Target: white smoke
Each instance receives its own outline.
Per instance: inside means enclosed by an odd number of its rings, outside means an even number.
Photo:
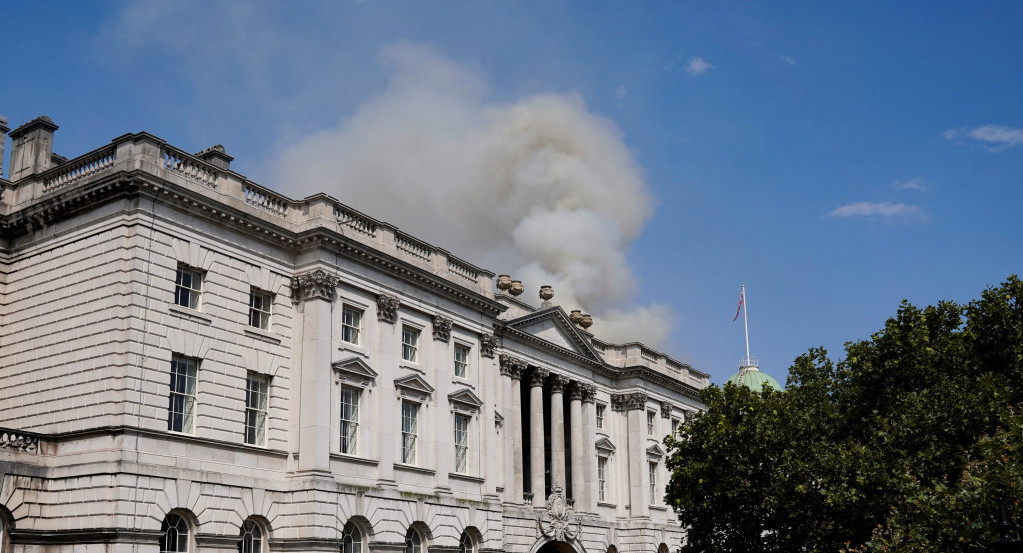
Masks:
[[[507,103],[488,102],[489,90],[478,74],[425,46],[402,44],[388,48],[381,57],[392,74],[387,89],[337,126],[305,138],[284,151],[276,167],[276,183],[287,183],[289,193],[301,195],[325,191],[348,205],[386,221],[470,261],[521,279],[529,292],[522,297],[534,300],[540,285],[549,283],[556,290],[555,302],[567,310],[578,308],[593,313],[599,324],[592,329],[603,338],[615,341],[642,341],[659,348],[670,329],[672,312],[667,306],[627,307],[635,283],[624,252],[651,215],[651,199],[638,167],[614,124],[590,112],[576,94],[542,94]]]

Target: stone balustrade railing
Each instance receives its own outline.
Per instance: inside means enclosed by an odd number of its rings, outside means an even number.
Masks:
[[[640,343],[610,344],[596,339],[592,342],[594,347],[609,365],[620,367],[641,366],[655,370],[694,385],[702,387],[709,382],[709,375],[696,370],[689,365],[676,360],[665,354],[649,348]]]
[[[425,261],[429,261],[431,256],[432,249],[426,244],[406,234],[399,232],[395,232],[395,243],[398,250],[409,254]]]
[[[286,198],[271,191],[263,187],[250,182],[245,182],[242,186],[242,193],[244,201],[249,204],[282,218],[286,218],[290,206],[292,202]]]
[[[217,186],[218,171],[210,164],[190,154],[164,143],[159,161],[161,168],[178,173],[195,182],[213,188]]]
[[[0,451],[10,451],[37,454],[39,451],[39,437],[34,434],[26,432],[0,428]]]
[[[45,172],[41,176],[44,194],[58,189],[95,174],[114,165],[116,158],[116,148],[112,144],[66,162]]]
[[[335,205],[335,216],[338,224],[344,227],[350,228],[371,238],[375,238],[377,233],[378,223],[374,220],[359,213],[340,204]]]

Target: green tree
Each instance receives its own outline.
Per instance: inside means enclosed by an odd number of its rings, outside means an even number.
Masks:
[[[668,440],[670,480],[666,498],[689,533],[682,552],[795,551],[965,551],[994,537],[995,494],[1009,492],[1004,480],[1015,475],[1014,456],[994,458],[1020,436],[1009,419],[1010,408],[1023,402],[1023,282],[1014,276],[963,307],[948,301],[920,309],[906,302],[872,339],[846,343],[844,360],[834,364],[823,349],[812,349],[793,362],[785,391],[757,393],[730,385],[706,388],[701,396],[708,410],[677,437]],[[921,539],[929,535],[931,549],[905,549],[905,539]],[[938,519],[950,525],[942,538],[931,532]],[[965,528],[958,517],[973,517]]]

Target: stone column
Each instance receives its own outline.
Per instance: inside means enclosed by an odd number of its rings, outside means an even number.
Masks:
[[[649,517],[648,491],[645,486],[647,482],[646,447],[646,410],[647,394],[640,392],[626,394],[617,394],[612,397],[612,408],[617,411],[625,411],[627,418],[627,428],[628,432],[627,449],[628,473],[630,510],[633,517]]]
[[[545,503],[545,469],[544,440],[545,436],[543,402],[543,384],[550,371],[535,366],[531,371],[530,378],[530,422],[531,440],[530,457],[532,506],[541,508]]]
[[[570,391],[570,414],[571,420],[570,439],[572,455],[571,459],[572,477],[572,497],[577,512],[589,512],[584,470],[586,456],[583,438],[583,419],[582,410],[583,384],[579,382],[573,382]]]
[[[566,489],[566,463],[564,403],[563,398],[564,391],[570,380],[565,376],[554,374],[551,378],[551,432],[552,452],[551,459],[552,489],[559,486],[564,492]]]
[[[318,269],[292,278],[292,300],[301,304],[301,340],[299,426],[299,456],[298,467],[300,471],[318,471],[329,472],[330,449],[333,442],[331,438],[331,389],[332,303],[338,279],[322,270]]]
[[[521,360],[505,355],[500,355],[500,373],[508,378],[503,387],[505,407],[505,429],[506,437],[504,441],[506,466],[505,475],[505,501],[510,503],[521,504],[523,500],[523,444],[522,435],[520,381],[525,364]]]
[[[583,447],[582,451],[583,477],[585,483],[583,487],[585,491],[582,505],[579,498],[575,502],[577,512],[596,512],[597,495],[595,490],[598,484],[597,479],[597,464],[595,444],[596,439],[595,428],[595,403],[596,387],[591,384],[580,384],[582,420],[580,425]]]

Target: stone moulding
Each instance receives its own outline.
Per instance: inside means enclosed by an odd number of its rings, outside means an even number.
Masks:
[[[332,301],[334,291],[338,283],[338,278],[321,269],[317,269],[310,272],[298,275],[292,278],[293,301],[299,302],[320,299],[328,301]]]
[[[453,323],[452,319],[437,314],[433,319],[432,324],[432,333],[434,339],[445,343],[450,341],[452,327]]]
[[[580,522],[576,518],[572,508],[565,499],[560,486],[555,486],[546,502],[544,510],[537,518],[537,538],[543,537],[558,541],[568,541],[575,540],[581,528]]]
[[[38,453],[39,447],[39,438],[33,434],[5,429],[0,429],[0,451],[11,451],[27,453]]]
[[[640,392],[625,394],[613,394],[611,397],[612,409],[615,411],[628,411],[645,409],[648,398],[647,394]]]
[[[378,320],[392,324],[396,322],[397,318],[397,311],[401,301],[397,297],[384,294],[380,294],[377,299],[377,314]]]

